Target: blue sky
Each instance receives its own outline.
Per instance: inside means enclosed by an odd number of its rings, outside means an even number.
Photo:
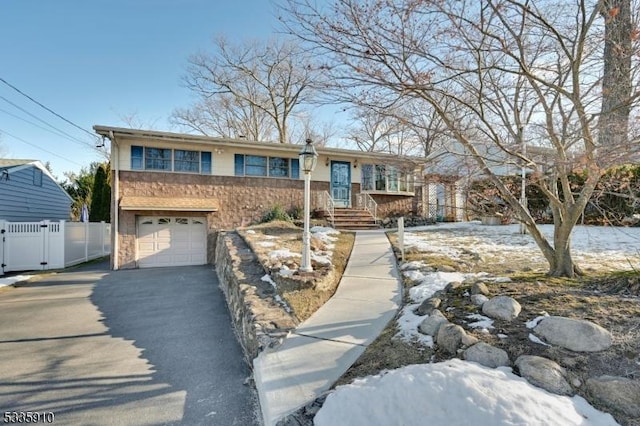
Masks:
[[[191,0],[0,0],[0,77],[54,111],[90,132],[95,124],[127,127],[120,117],[133,114],[144,124],[153,124],[157,130],[170,130],[167,119],[174,108],[187,106],[191,101],[190,92],[179,84],[190,54],[211,48],[213,36],[223,34],[233,41],[274,37],[278,27],[272,2],[268,0],[239,0],[233,1]],[[0,81],[0,153],[3,157],[36,159],[51,162],[54,174],[61,179],[65,171],[76,171],[94,161],[100,160],[100,156],[88,146],[94,143],[90,135],[68,124],[34,104]],[[18,116],[46,128],[46,124],[22,111],[12,103],[81,141],[59,136],[14,117]]]

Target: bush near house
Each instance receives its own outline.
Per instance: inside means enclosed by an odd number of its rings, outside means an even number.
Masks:
[[[265,223],[275,221],[280,221],[291,222],[292,218],[285,210],[281,205],[275,204],[273,207],[265,212],[262,217],[260,223]]]
[[[640,226],[640,217],[638,213],[640,209],[640,165],[625,165],[612,168],[605,173],[596,187],[584,213],[583,223],[589,225],[636,226]],[[473,182],[468,190],[467,199],[467,210],[470,219],[477,219],[483,216],[496,215],[503,217],[503,223],[510,223],[514,216],[512,209],[503,201],[496,187],[487,179],[481,179]],[[550,223],[552,219],[549,207],[549,201],[539,188],[527,179],[525,190],[530,211],[535,220],[539,223]],[[510,191],[519,194],[521,186],[521,178],[517,176],[505,176],[500,178]],[[578,192],[586,178],[585,173],[573,173],[570,177],[572,191]],[[560,194],[563,190],[559,185]]]

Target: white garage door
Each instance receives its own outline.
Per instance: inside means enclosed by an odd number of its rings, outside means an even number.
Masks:
[[[176,217],[150,216],[148,217],[139,217],[137,230],[138,262],[138,267],[153,267],[199,265],[206,263],[206,217]]]

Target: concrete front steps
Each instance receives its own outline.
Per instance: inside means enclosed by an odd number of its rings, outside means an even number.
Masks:
[[[334,228],[338,229],[353,230],[369,230],[380,229],[380,226],[376,222],[374,217],[366,209],[354,208],[334,208]],[[327,215],[324,216],[328,219]]]

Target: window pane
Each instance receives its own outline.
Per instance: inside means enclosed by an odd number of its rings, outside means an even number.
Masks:
[[[148,148],[148,146],[145,150],[145,169],[160,170],[171,170],[171,149]]]
[[[397,192],[398,190],[398,174],[397,169],[393,166],[388,166],[387,168],[388,186],[388,191]]]
[[[386,181],[385,166],[383,165],[375,165],[375,189],[381,191],[385,191],[386,189]]]
[[[245,174],[248,176],[267,176],[267,157],[245,155]]]
[[[291,178],[294,179],[299,179],[300,175],[299,159],[292,159],[290,160],[291,164]]]
[[[131,146],[131,169],[134,170],[142,170],[143,168],[143,153],[144,151],[142,146]]]
[[[199,172],[200,159],[200,155],[199,151],[174,150],[174,171],[197,173]]]
[[[201,152],[201,173],[204,174],[211,174],[212,170],[212,156],[211,152]]]
[[[235,154],[234,163],[234,168],[236,177],[237,176],[244,176],[244,155],[240,154]]]
[[[362,165],[361,178],[361,190],[366,191],[372,191],[374,188],[374,169],[373,165],[369,164],[364,164],[366,165]]]
[[[402,192],[406,192],[407,190],[407,181],[408,177],[407,173],[403,173],[405,172],[399,174],[399,190]]]
[[[289,177],[289,160],[285,158],[273,157],[269,157],[269,176],[278,177]]]

